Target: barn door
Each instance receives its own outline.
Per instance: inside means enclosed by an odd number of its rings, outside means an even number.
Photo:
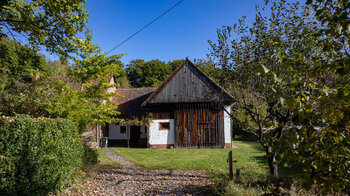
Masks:
[[[196,104],[178,104],[174,112],[175,126],[175,147],[191,148],[196,147],[200,148],[203,147],[223,147],[224,145],[223,138],[224,140],[223,131],[223,123],[222,112],[215,105],[207,103],[200,103]]]

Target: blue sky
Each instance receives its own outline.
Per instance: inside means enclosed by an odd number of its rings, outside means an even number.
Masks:
[[[263,0],[185,0],[185,1],[137,35],[109,54],[116,54],[127,53],[122,59],[122,63],[127,63],[133,59],[143,59],[145,60],[158,59],[166,61],[188,57],[192,60],[195,58],[205,58],[208,51],[209,45],[207,41],[216,39],[216,30],[223,25],[232,25],[243,16],[247,16],[247,21],[252,22],[255,16],[255,4],[264,4]],[[87,9],[89,13],[89,22],[88,27],[92,32],[94,42],[101,47],[103,51],[107,52],[148,23],[157,17],[180,0],[105,0],[101,1],[95,0],[87,0]]]

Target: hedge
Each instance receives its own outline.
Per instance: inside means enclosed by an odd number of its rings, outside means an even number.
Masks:
[[[60,193],[69,182],[73,173],[80,168],[83,162],[83,155],[84,151],[80,136],[79,136],[77,127],[70,121],[65,119],[31,118],[28,116],[20,116],[18,117],[0,117],[0,195],[46,195],[52,193]]]

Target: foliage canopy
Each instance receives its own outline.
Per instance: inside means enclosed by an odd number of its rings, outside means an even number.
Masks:
[[[74,53],[77,52],[76,42],[80,40],[78,35],[88,30],[86,28],[88,14],[86,10],[85,0],[34,0],[30,1],[20,0],[15,1],[11,0],[5,0],[0,2],[0,34],[10,37],[16,41],[18,34],[25,36],[30,45],[36,48],[43,46],[50,52],[66,56],[70,53]]]
[[[252,27],[246,24],[244,18],[232,27],[226,26],[218,30],[218,42],[209,42],[211,46],[211,57],[213,61],[229,70],[226,75],[231,83],[230,89],[237,101],[234,107],[234,116],[235,122],[241,129],[254,134],[265,149],[269,164],[271,174],[278,177],[278,161],[283,161],[286,166],[302,166],[303,170],[299,175],[300,179],[308,189],[315,185],[322,191],[345,191],[349,185],[350,148],[349,137],[350,98],[349,87],[349,38],[347,30],[335,31],[334,26],[344,26],[344,21],[348,21],[348,15],[344,17],[345,10],[349,10],[349,4],[344,1],[309,1],[316,12],[315,16],[309,6],[302,6],[297,3],[291,3],[272,1],[257,11],[256,17]],[[333,18],[327,11],[337,14]],[[270,15],[264,15],[268,8]]]

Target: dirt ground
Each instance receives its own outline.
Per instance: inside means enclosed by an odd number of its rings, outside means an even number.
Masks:
[[[87,179],[87,180],[84,184],[78,185],[71,190],[67,192],[67,195],[207,195],[208,190],[210,189],[210,177],[206,171],[196,170],[147,170],[138,168],[138,167],[112,151],[107,149],[106,154],[111,158],[120,163],[122,167],[119,169],[109,169],[101,170],[95,175]]]

